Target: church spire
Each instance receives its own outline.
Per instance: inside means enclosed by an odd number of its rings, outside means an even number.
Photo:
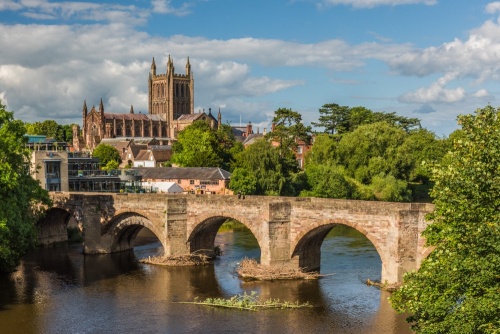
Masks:
[[[218,114],[218,129],[221,129],[222,122],[222,118],[220,109],[219,107]]]
[[[134,114],[133,104],[132,106],[131,104],[130,113],[130,114]]]
[[[188,77],[191,71],[191,67],[189,59],[189,57],[187,57],[186,70],[186,75],[188,75]]]
[[[101,98],[99,107],[99,111],[100,113],[104,113],[104,108],[102,98]]]
[[[83,119],[85,120],[86,117],[88,113],[87,105],[86,104],[86,100],[84,100],[84,102],[82,112]]]
[[[154,57],[153,56],[151,68],[151,73],[152,75],[156,75],[156,66]]]

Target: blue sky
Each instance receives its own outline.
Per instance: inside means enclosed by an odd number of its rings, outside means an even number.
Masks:
[[[135,111],[147,112],[147,79],[152,58],[156,60],[157,72],[165,73],[168,54],[173,58],[176,73],[183,74],[186,60],[189,56],[195,80],[195,112],[221,109],[224,123],[245,124],[250,121],[260,131],[269,128],[274,111],[281,107],[290,108],[301,113],[305,124],[318,120],[320,106],[329,103],[366,107],[375,111],[395,112],[401,115],[421,118],[423,126],[444,137],[457,128],[456,117],[487,105],[499,106],[500,78],[500,1],[466,0],[211,0],[176,1],[162,0],[53,1],[49,0],[0,0],[0,97],[17,118],[29,122],[53,119],[62,124],[81,123],[81,111],[84,99],[90,105],[98,105],[102,97],[106,112],[128,112],[132,104]]]

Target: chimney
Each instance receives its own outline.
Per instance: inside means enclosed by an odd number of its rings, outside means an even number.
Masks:
[[[250,121],[247,125],[246,130],[246,136],[249,136],[250,134],[254,134],[253,133],[251,122]]]

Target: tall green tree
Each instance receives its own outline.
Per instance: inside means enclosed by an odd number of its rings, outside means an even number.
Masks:
[[[324,128],[324,133],[335,134],[340,134],[346,132],[349,128],[350,115],[350,111],[348,106],[341,106],[334,103],[323,105],[319,110],[320,115],[318,121],[319,122],[312,122],[312,125]]]
[[[294,151],[297,147],[297,139],[309,143],[311,140],[311,130],[310,126],[305,126],[303,123],[301,114],[291,109],[284,108],[280,108],[276,110],[272,121],[274,126],[273,130],[267,133],[265,137],[277,144],[280,157],[285,157],[290,151]]]
[[[118,163],[118,164],[122,162],[120,153],[114,146],[106,144],[101,143],[93,150],[92,155],[95,157],[99,158],[101,167],[102,166],[106,166],[110,161],[114,161]]]
[[[444,160],[445,163],[435,166],[432,171],[432,179],[436,182],[432,192],[434,198],[435,210],[427,217],[432,222],[423,233],[427,241],[427,246],[435,248],[422,263],[419,271],[407,273],[404,278],[404,285],[391,298],[393,306],[400,312],[407,312],[412,315],[407,319],[418,333],[500,333],[500,167],[500,110],[488,106],[470,115],[459,116],[459,123],[462,127],[453,144],[453,149]]]
[[[9,271],[15,268],[21,256],[36,245],[36,229],[35,225],[43,213],[44,207],[50,204],[50,199],[47,192],[40,187],[39,183],[34,180],[29,173],[28,162],[30,153],[26,147],[26,139],[24,135],[26,130],[22,121],[14,119],[13,113],[5,110],[5,106],[0,103],[0,234],[0,271]]]

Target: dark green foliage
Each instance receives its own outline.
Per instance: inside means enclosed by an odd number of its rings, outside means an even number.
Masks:
[[[310,187],[300,195],[370,200],[399,201],[409,201],[414,200],[409,183],[428,184],[429,172],[429,162],[441,160],[445,153],[448,145],[446,140],[437,139],[433,133],[419,128],[409,131],[394,123],[409,124],[411,120],[403,121],[392,114],[374,113],[362,107],[351,108],[352,114],[355,118],[350,118],[351,123],[356,121],[356,125],[350,125],[354,130],[335,135],[321,134],[316,136],[314,145],[306,161],[305,170]],[[430,200],[428,193],[421,193],[425,187],[419,187],[418,200]],[[392,119],[392,123],[385,121],[371,123],[378,117]],[[335,184],[342,182],[334,191],[325,180]],[[337,177],[335,181],[329,178]],[[345,126],[342,131],[347,131]]]
[[[463,129],[454,138],[453,147],[441,164],[432,167],[432,180],[436,182],[432,192],[434,198],[435,210],[427,218],[433,222],[424,232],[428,246],[435,248],[422,263],[419,271],[405,274],[403,287],[390,298],[397,311],[411,313],[408,319],[412,324],[412,328],[420,333],[500,333],[500,155],[500,110],[487,106],[473,114],[458,117]]]
[[[332,134],[341,134],[355,131],[359,126],[381,122],[385,122],[409,132],[414,129],[418,129],[421,127],[419,118],[411,118],[400,116],[393,112],[374,112],[369,109],[360,106],[356,107],[340,106],[337,104],[331,103],[333,104],[326,104],[321,108],[319,110],[320,115],[319,122],[313,122],[313,126],[323,127],[325,133]]]
[[[25,148],[26,140],[23,136],[25,132],[25,128],[22,122],[13,118],[13,113],[6,111],[4,106],[0,102],[0,225],[0,271],[9,271],[14,269],[22,255],[35,246],[36,242],[36,223],[44,212],[44,206],[50,204],[48,193],[29,175],[27,164],[29,157],[29,151]]]
[[[270,142],[264,139],[258,140],[236,156],[235,164],[236,180],[234,184],[232,180],[229,187],[235,191],[243,191],[241,179],[246,179],[245,184],[251,184],[255,181],[255,191],[248,194],[273,195],[290,195],[294,190],[292,183],[292,174],[298,172],[298,167],[293,154],[291,151],[285,152],[281,152],[284,156],[280,158],[280,153],[277,147],[272,146]]]

